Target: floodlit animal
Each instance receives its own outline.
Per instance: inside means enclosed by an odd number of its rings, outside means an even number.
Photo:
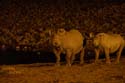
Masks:
[[[77,30],[73,29],[69,31],[67,31],[64,29],[58,29],[56,35],[55,33],[52,40],[53,50],[53,51],[56,57],[56,65],[58,65],[59,67],[60,63],[60,55],[61,53],[66,54],[66,60],[67,64],[65,65],[70,66],[71,66],[71,63],[72,65],[74,58],[75,60],[75,55],[78,53],[80,53],[80,64],[83,64],[84,60],[83,62],[84,53],[84,49],[83,45],[84,41],[83,43],[84,38],[81,33]]]
[[[119,34],[115,34],[111,33],[113,34],[109,33],[99,33],[96,35],[95,36],[93,39],[93,43],[95,50],[95,55],[96,53],[95,58],[95,62],[98,62],[100,51],[104,51],[106,59],[106,63],[110,63],[109,64],[111,63],[110,58],[110,53],[114,53],[117,52],[116,64],[117,62],[118,64],[120,59],[121,53],[125,45],[125,40],[124,42],[123,36],[122,38]]]

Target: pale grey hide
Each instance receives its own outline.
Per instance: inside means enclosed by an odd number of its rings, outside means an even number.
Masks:
[[[100,51],[104,51],[106,59],[106,63],[110,63],[109,64],[111,63],[110,57],[110,53],[112,53],[116,52],[117,54],[116,63],[119,63],[120,58],[121,54],[122,51],[125,45],[125,41],[124,41],[123,37],[118,34],[115,34],[111,33],[113,34],[105,33],[98,33],[94,38],[93,40],[93,44],[95,48],[95,62],[98,62]]]
[[[53,50],[53,51],[56,57],[56,65],[60,66],[58,65],[60,65],[60,55],[61,53],[66,54],[66,58],[65,56],[67,64],[65,65],[70,66],[71,66],[71,63],[72,65],[74,58],[75,60],[75,55],[78,53],[80,53],[80,64],[83,64],[84,60],[83,61],[84,55],[84,49],[83,45],[84,41],[83,43],[84,38],[81,33],[77,30],[73,29],[69,31],[67,31],[64,29],[59,29],[56,34],[55,33],[52,40]]]

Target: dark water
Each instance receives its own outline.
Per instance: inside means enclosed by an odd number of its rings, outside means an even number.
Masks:
[[[31,52],[19,51],[11,51],[13,50],[9,51],[10,50],[6,51],[1,51],[0,54],[0,64],[22,64],[37,63],[55,63],[56,62],[56,58],[54,54],[52,52],[40,51]],[[65,62],[65,55],[63,54],[61,54],[61,62]],[[79,60],[79,53],[76,57],[76,61]]]
[[[24,51],[7,50],[5,51],[0,51],[0,64],[22,64],[37,63],[55,63],[56,59],[53,53],[51,52],[43,51],[39,51],[31,52],[33,51],[28,52]],[[92,51],[86,51],[85,56],[85,62],[89,62],[89,60],[94,59],[94,52]],[[65,55],[61,54],[61,62],[65,62]],[[76,57],[76,61],[79,61],[79,53]],[[101,57],[99,58],[105,58],[104,54],[103,54],[99,56]],[[116,54],[112,54],[111,57],[116,57]],[[125,54],[125,50],[123,50],[122,55],[123,55]]]
[[[32,52],[18,51],[1,51],[0,54],[0,64],[23,64],[21,63],[26,64],[30,63],[45,62],[55,62],[55,57],[53,53],[41,51]]]

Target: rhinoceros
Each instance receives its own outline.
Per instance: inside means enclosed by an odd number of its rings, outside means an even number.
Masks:
[[[84,48],[83,43],[85,42],[83,42],[85,38],[83,36],[79,31],[75,29],[71,29],[70,31],[65,31],[67,30],[60,28],[62,29],[58,29],[56,33],[56,35],[55,33],[52,39],[53,51],[56,57],[56,65],[58,65],[59,67],[60,63],[60,54],[62,53],[66,55],[65,59],[66,59],[67,64],[65,65],[70,66],[71,66],[71,63],[72,65],[74,58],[75,60],[75,55],[78,53],[80,53],[80,64],[83,64],[84,62],[83,57],[84,59]]]
[[[98,62],[100,51],[104,52],[105,54],[106,59],[106,63],[110,64],[111,63],[110,56],[111,53],[115,53],[116,51],[117,54],[116,63],[119,63],[120,58],[121,54],[122,51],[125,45],[125,42],[122,36],[118,34],[108,33],[99,33],[96,35],[95,36],[93,39],[93,43],[95,50],[95,62]]]

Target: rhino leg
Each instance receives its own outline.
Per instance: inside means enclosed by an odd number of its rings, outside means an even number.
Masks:
[[[70,49],[67,49],[66,54],[66,63],[67,61],[66,66],[69,66],[70,68],[71,64],[71,60],[72,52]]]
[[[95,49],[95,63],[97,63],[99,59],[99,55],[100,51],[97,47],[97,49]]]
[[[54,53],[56,57],[56,62],[55,66],[60,66],[60,57],[61,51],[59,50],[54,49]]]
[[[105,51],[106,63],[109,64],[111,63],[110,59],[109,50],[110,49],[106,48],[103,50]]]
[[[71,59],[71,65],[75,59],[75,54],[72,54]]]
[[[83,64],[84,62],[84,54],[85,52],[83,47],[80,53],[80,64]]]
[[[121,55],[122,51],[124,47],[122,46],[121,46],[118,51],[117,54],[116,62],[114,63],[119,63],[119,62]]]

